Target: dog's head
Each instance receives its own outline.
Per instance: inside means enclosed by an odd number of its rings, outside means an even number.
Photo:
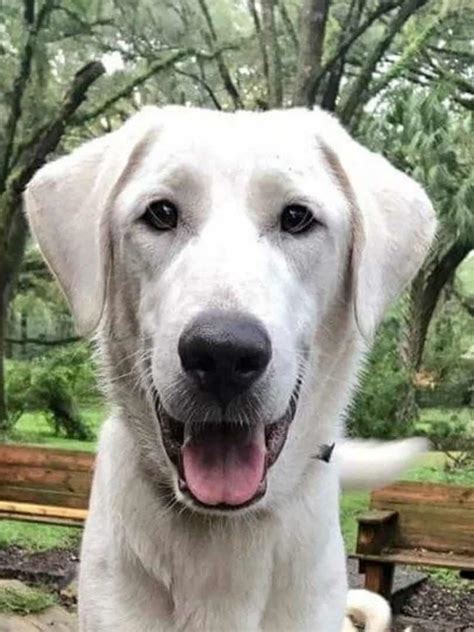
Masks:
[[[72,308],[79,330],[86,333],[98,329],[115,395],[141,439],[146,435],[147,459],[183,503],[205,511],[224,511],[267,503],[280,494],[293,492],[319,442],[335,436],[333,422],[347,403],[358,352],[372,336],[384,311],[419,268],[436,226],[432,208],[421,187],[377,156],[360,146],[327,114],[302,110],[230,114],[181,108],[146,108],[118,130],[41,169],[28,188],[25,200],[33,231]]]

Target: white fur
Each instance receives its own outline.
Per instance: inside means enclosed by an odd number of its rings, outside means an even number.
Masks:
[[[67,296],[81,332],[96,330],[106,388],[116,411],[103,428],[83,544],[80,585],[80,616],[82,632],[285,631],[341,632],[346,594],[345,558],[338,516],[339,476],[345,484],[372,485],[397,475],[421,446],[410,441],[377,446],[342,441],[342,420],[356,383],[358,370],[384,311],[419,268],[435,230],[432,207],[419,185],[352,140],[333,118],[319,110],[229,114],[181,108],[146,108],[118,130],[41,169],[26,191],[26,210],[42,251]],[[205,514],[178,490],[177,475],[164,450],[152,399],[151,383],[168,411],[178,419],[212,418],[217,414],[185,381],[177,353],[178,336],[196,315],[209,308],[239,310],[260,319],[272,341],[273,359],[259,383],[251,411],[240,405],[232,412],[239,421],[278,419],[286,409],[300,371],[304,376],[297,411],[282,453],[268,473],[268,491],[258,503],[231,516]],[[139,221],[149,200],[169,198],[180,207],[180,221],[175,232],[154,233]],[[308,205],[322,225],[299,239],[279,231],[280,210],[292,202]],[[315,458],[322,444],[337,443],[335,458],[328,464]]]
[[[334,451],[334,457],[338,465],[341,484],[344,489],[374,489],[385,485],[392,481],[413,462],[420,453],[428,449],[428,442],[422,438],[412,438],[403,440],[387,442],[358,440],[340,441]]]
[[[362,589],[349,590],[347,602],[347,615],[344,621],[342,632],[357,632],[356,628],[352,622],[353,621],[360,625],[364,625],[364,632],[389,632],[391,620],[391,612],[390,607],[386,600],[378,594]],[[411,632],[413,628],[407,627],[404,632]]]
[[[391,613],[390,608],[385,599],[378,594],[361,589],[349,590],[347,604],[347,614],[352,617],[357,623],[364,624],[364,628],[365,632],[389,632],[389,628],[391,620]],[[349,619],[346,618],[343,630],[342,632],[356,632],[356,628],[352,624]]]

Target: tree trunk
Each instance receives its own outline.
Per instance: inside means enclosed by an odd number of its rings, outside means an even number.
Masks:
[[[270,108],[277,108],[282,106],[283,98],[283,92],[280,53],[278,45],[275,23],[274,8],[274,0],[261,0],[262,24],[263,29],[262,33],[268,66],[268,104]]]
[[[396,36],[401,30],[410,17],[428,2],[428,0],[405,0],[396,15],[386,28],[385,33],[369,54],[359,73],[357,78],[349,90],[347,95],[342,104],[339,113],[339,117],[344,124],[349,126],[352,122],[357,112],[360,111],[367,100],[368,94],[368,89],[375,71],[378,65],[391,45]]]
[[[400,404],[398,416],[401,423],[417,417],[415,377],[422,364],[424,350],[430,325],[441,293],[447,284],[453,277],[457,268],[472,249],[472,244],[464,243],[454,243],[443,255],[436,258],[422,268],[413,282],[409,294],[409,302],[405,318],[405,331],[401,350],[402,360],[408,371],[409,383],[404,397]]]
[[[406,343],[403,353],[404,363],[413,371],[418,371],[421,366],[429,327],[440,295],[444,287],[453,277],[457,268],[470,252],[472,245],[465,243],[455,243],[446,251],[444,255],[437,259],[430,269],[423,268],[412,284],[409,297],[409,306],[407,316],[407,328]]]
[[[331,0],[305,0],[301,9],[300,24],[300,39],[296,78],[293,95],[293,105],[310,107],[314,104],[315,94],[315,79],[320,73],[327,19]]]
[[[14,291],[26,244],[27,234],[27,225],[21,209],[21,201],[20,196],[13,196],[5,200],[6,194],[1,201],[5,204],[16,204],[16,210],[6,210],[4,215],[13,218],[9,227],[8,237],[1,238],[4,247],[0,261],[0,433],[9,430],[9,423],[6,398],[5,380],[6,332],[8,309]]]
[[[0,434],[8,430],[8,417],[6,404],[5,381],[5,344],[4,340],[5,336],[6,310],[4,304],[2,287],[0,285]],[[0,260],[0,267],[3,262],[3,256]]]

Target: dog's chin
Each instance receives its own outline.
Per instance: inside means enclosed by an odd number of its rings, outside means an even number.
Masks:
[[[163,446],[174,471],[176,498],[190,508],[201,513],[234,514],[256,505],[264,498],[267,490],[267,471],[275,464],[285,445],[291,423],[295,416],[300,388],[298,381],[285,412],[279,419],[268,423],[260,422],[250,425],[244,425],[227,421],[197,424],[178,420],[171,416],[162,405],[158,395],[156,397],[156,412],[160,427]]]

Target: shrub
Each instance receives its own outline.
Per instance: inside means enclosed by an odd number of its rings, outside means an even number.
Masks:
[[[8,411],[13,425],[25,410],[40,410],[45,411],[53,426],[56,434],[64,434],[69,438],[87,440],[92,438],[93,434],[81,417],[77,403],[78,396],[86,394],[89,401],[92,396],[97,398],[98,393],[93,380],[93,373],[89,350],[83,344],[74,349],[62,349],[34,359],[28,362],[20,361],[9,361],[7,368],[7,378],[6,382]]]
[[[474,437],[470,428],[467,420],[460,418],[457,414],[453,414],[448,417],[441,419],[426,419],[415,424],[415,429],[418,434],[425,436],[429,439],[434,449],[443,452],[446,456],[446,469],[458,469],[470,467],[474,467]]]
[[[360,390],[355,399],[348,422],[348,429],[351,436],[382,438],[394,438],[410,434],[413,428],[412,420],[400,420],[399,403],[404,400],[405,393],[409,385],[408,374],[401,361],[399,352],[400,320],[396,315],[391,315],[383,324],[380,329],[372,352],[366,364]]]

